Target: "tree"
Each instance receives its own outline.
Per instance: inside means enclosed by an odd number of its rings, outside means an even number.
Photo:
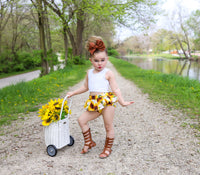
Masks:
[[[167,34],[168,36],[168,31],[164,29],[159,29],[159,30],[152,34],[151,37],[151,44],[153,51],[153,52],[158,53],[168,50],[170,50],[168,42]]]
[[[133,36],[129,38],[126,39],[121,46],[118,47],[118,52],[122,53],[123,55],[125,51],[126,54],[140,54],[147,53],[147,54],[149,53],[150,45],[150,37],[148,35],[140,34],[142,35]]]
[[[28,12],[29,10],[27,7],[23,6],[20,4],[20,0],[16,0],[15,2],[11,2],[10,9],[11,9],[10,13],[11,19],[10,23],[11,27],[11,53],[15,55],[16,55],[16,52],[22,47],[24,43],[24,39],[23,35],[26,33],[26,29],[27,29],[30,23],[28,22],[29,18]]]
[[[196,50],[200,50],[200,32],[199,28],[200,24],[200,10],[195,10],[197,11],[193,12],[187,21],[187,25],[189,26],[192,36],[194,39],[194,49]]]
[[[50,9],[51,9],[58,15],[62,22],[63,28],[64,43],[65,53],[65,62],[67,62],[67,58],[68,44],[68,40],[67,33],[69,33],[70,35],[71,31],[69,30],[69,26],[68,22],[72,18],[73,12],[71,12],[70,16],[69,14],[69,19],[68,19],[68,15],[64,14],[67,13],[71,10],[70,4],[67,1],[63,0],[61,2],[61,4],[57,5],[56,2],[52,1],[44,0],[45,4],[47,4]],[[72,45],[74,42],[72,38],[72,40]]]
[[[7,11],[9,10],[8,6],[10,6],[9,0],[1,0],[0,3],[0,55],[2,51],[2,35],[5,28],[7,24],[10,17],[10,13]]]
[[[192,56],[191,55],[191,41],[189,33],[189,29],[186,22],[187,22],[188,17],[187,10],[182,8],[180,4],[177,4],[177,9],[175,9],[169,18],[170,23],[170,27],[173,32],[173,35],[170,37],[174,39],[174,43],[179,45],[184,55],[185,59],[189,60]]]
[[[83,35],[86,24],[88,17],[91,17],[91,13],[94,16],[92,17],[96,19],[100,18],[111,19],[112,22],[117,21],[121,24],[125,24],[125,22],[130,16],[132,21],[134,21],[134,24],[139,21],[139,22],[147,25],[148,23],[152,22],[152,18],[149,17],[154,13],[148,14],[148,8],[143,7],[152,7],[156,5],[156,1],[134,0],[136,1],[120,1],[110,0],[106,1],[102,0],[75,0],[71,1],[67,0],[62,0],[62,3],[59,4],[54,1],[50,0],[44,0],[47,5],[59,16],[63,23],[63,31],[64,35],[66,30],[70,40],[72,47],[73,51],[73,55],[81,55],[83,48]],[[75,33],[72,29],[73,26],[76,26]],[[144,12],[146,13],[141,13]]]
[[[45,75],[49,73],[49,66],[47,58],[46,42],[45,39],[46,41],[45,32],[45,27],[44,20],[45,22],[44,15],[44,9],[45,3],[43,3],[43,0],[31,0],[33,4],[37,10],[38,14],[38,20],[39,24],[38,25],[39,29],[40,41],[41,54],[42,66],[41,76]]]

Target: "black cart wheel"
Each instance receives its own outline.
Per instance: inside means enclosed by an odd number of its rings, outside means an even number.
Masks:
[[[47,148],[47,152],[49,156],[54,157],[57,153],[57,148],[53,145],[49,145]]]
[[[72,146],[74,143],[74,139],[70,134],[70,144],[69,142],[68,146]]]

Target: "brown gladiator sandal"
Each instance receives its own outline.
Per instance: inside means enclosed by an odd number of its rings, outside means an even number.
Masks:
[[[88,149],[87,151],[85,151],[83,147],[81,154],[83,154],[87,153],[89,149],[90,149],[95,146],[96,146],[96,143],[92,140],[91,131],[90,133],[90,128],[85,132],[83,133],[84,139],[84,143],[85,141],[84,147],[87,146],[88,148]]]
[[[105,143],[105,144],[103,152],[99,155],[99,158],[103,159],[106,158],[111,154],[112,150],[112,148],[111,150],[114,140],[114,138],[108,138],[107,136]],[[102,156],[103,155],[105,156]]]

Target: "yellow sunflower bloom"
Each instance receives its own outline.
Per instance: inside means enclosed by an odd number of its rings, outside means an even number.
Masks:
[[[47,126],[51,124],[52,122],[52,120],[44,120],[42,123],[43,126]]]
[[[52,99],[47,103],[49,104],[44,105],[40,110],[39,108],[38,114],[40,115],[37,115],[41,118],[42,122],[42,125],[47,126],[52,122],[60,120],[60,115],[63,99],[59,99],[61,98],[53,100]],[[64,103],[63,109],[62,116],[66,116],[68,113],[71,114],[71,110],[69,111],[68,103],[66,100]],[[62,117],[61,119],[62,119],[66,117]]]
[[[60,119],[60,115],[58,114],[56,114],[52,116],[52,120],[55,121],[61,120]]]

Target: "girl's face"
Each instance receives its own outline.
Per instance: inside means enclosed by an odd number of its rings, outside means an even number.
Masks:
[[[93,57],[90,58],[90,60],[95,70],[98,72],[102,71],[105,67],[107,63],[108,59],[108,57],[106,53],[107,52],[97,52],[99,53],[95,53],[93,56]]]

